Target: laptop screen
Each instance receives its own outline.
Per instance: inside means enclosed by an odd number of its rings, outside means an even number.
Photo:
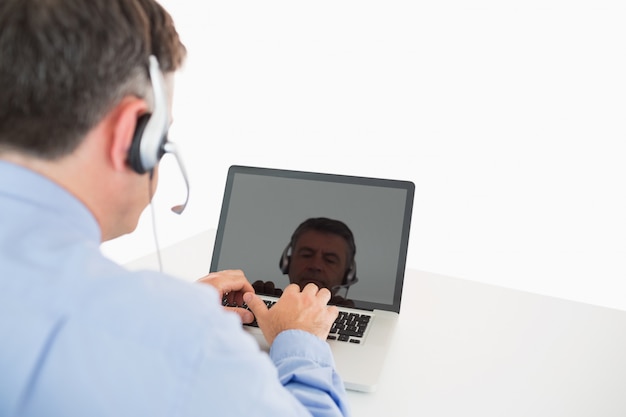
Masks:
[[[319,270],[331,269],[342,258],[347,258],[347,267],[338,281],[328,288],[338,296],[332,300],[347,300],[350,304],[334,303],[365,309],[381,309],[399,312],[406,260],[414,194],[414,183],[407,181],[241,166],[230,166],[228,173],[210,270],[242,269],[251,282],[272,283],[261,287],[255,286],[257,292],[268,295],[272,286],[280,290],[298,278],[292,276],[300,260],[314,261],[318,252],[316,244],[304,245],[298,240],[294,249],[291,239],[297,229],[318,222],[338,226],[344,237],[349,236],[352,242],[347,255],[345,250],[336,253],[327,246],[321,249],[317,261],[323,265],[302,267],[311,278]]]

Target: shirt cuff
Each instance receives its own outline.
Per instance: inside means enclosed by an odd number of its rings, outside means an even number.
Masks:
[[[308,332],[294,329],[281,332],[275,339],[270,349],[270,356],[273,362],[277,363],[285,359],[293,357],[306,358],[317,363],[322,366],[335,368],[334,359],[330,348],[327,342]]]

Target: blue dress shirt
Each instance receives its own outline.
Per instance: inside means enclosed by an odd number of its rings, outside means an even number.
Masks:
[[[207,285],[190,283],[152,271],[130,272],[101,255],[100,231],[93,216],[82,203],[64,189],[42,176],[16,165],[0,161],[0,416],[134,416],[337,416],[349,414],[344,386],[336,372],[328,344],[303,331],[285,331],[276,338],[269,355],[261,351],[252,337],[242,330],[238,316],[222,309],[217,291]]]

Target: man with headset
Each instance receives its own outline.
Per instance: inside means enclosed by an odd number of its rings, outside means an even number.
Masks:
[[[298,226],[293,233],[289,245],[285,248],[280,261],[280,268],[283,273],[288,275],[291,283],[298,284],[301,289],[310,283],[314,283],[321,288],[327,288],[332,292],[331,304],[353,307],[355,302],[346,298],[350,286],[357,282],[355,257],[356,247],[353,233],[346,224],[338,220],[322,217],[307,219]],[[339,291],[346,288],[345,296],[338,295]]]
[[[214,272],[192,284],[152,271],[130,272],[101,255],[99,243],[133,231],[144,208],[150,203],[158,181],[158,163],[163,153],[175,151],[167,139],[173,74],[182,64],[186,53],[168,13],[153,0],[3,0],[0,4],[0,342],[0,416],[75,416],[310,415],[331,416],[348,414],[345,391],[325,340],[338,308],[327,305],[332,293],[313,284],[288,286],[277,304],[268,311],[241,270]],[[236,305],[248,304],[271,347],[269,355],[260,351],[255,341],[240,327],[254,318],[248,310],[222,307],[223,296]],[[173,209],[180,214],[185,205]]]

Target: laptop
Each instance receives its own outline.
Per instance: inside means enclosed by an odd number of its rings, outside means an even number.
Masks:
[[[414,195],[414,185],[411,181],[234,165],[228,170],[222,206],[217,229],[210,270],[242,269],[250,281],[256,283],[255,289],[269,307],[277,300],[282,289],[295,279],[291,276],[296,267],[291,238],[297,228],[306,222],[317,219],[339,224],[350,231],[354,249],[352,259],[339,284],[328,287],[335,295],[329,304],[337,305],[340,315],[327,340],[333,353],[337,369],[347,389],[365,392],[375,392],[400,311]],[[253,325],[244,325],[245,329],[255,337],[262,349],[270,350],[259,328]],[[348,321],[339,325],[340,318]]]

